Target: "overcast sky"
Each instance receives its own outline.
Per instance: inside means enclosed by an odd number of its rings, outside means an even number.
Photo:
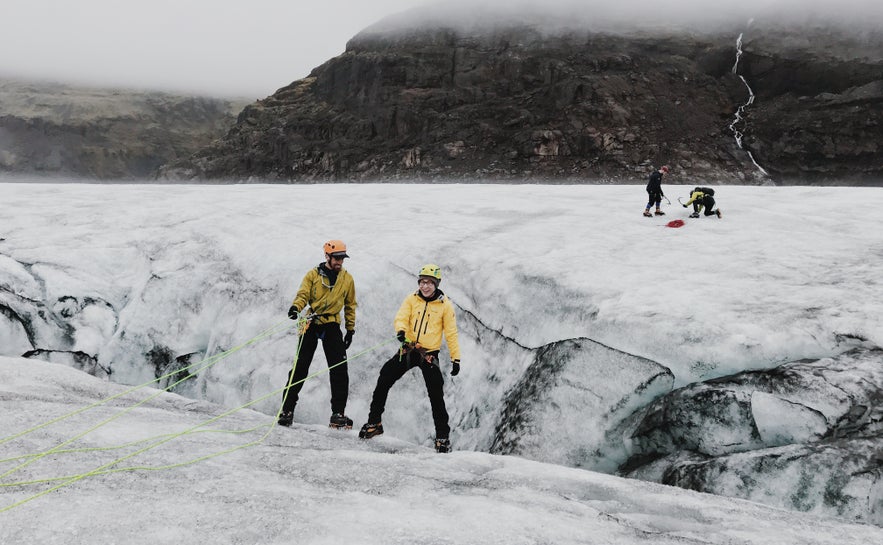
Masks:
[[[66,82],[149,88],[261,99],[283,86],[306,75],[315,67],[343,52],[347,41],[361,30],[386,16],[429,4],[439,4],[449,17],[468,22],[475,17],[476,7],[492,5],[507,11],[517,4],[542,13],[579,11],[595,17],[604,10],[645,22],[664,17],[678,20],[733,10],[741,15],[774,5],[789,13],[804,13],[808,6],[836,13],[880,20],[880,0],[719,0],[710,11],[706,0],[545,0],[541,3],[524,0],[485,0],[479,3],[449,0],[321,0],[317,2],[281,0],[2,0],[3,29],[0,33],[0,76],[36,77]],[[414,21],[414,17],[403,17],[401,21]]]
[[[312,68],[343,52],[348,39],[362,29],[387,15],[427,3],[431,0],[321,0],[314,2],[287,0],[2,0],[3,29],[0,33],[0,76],[30,76],[72,82],[203,92],[215,95],[239,95],[249,98],[263,98],[283,86],[308,74]]]

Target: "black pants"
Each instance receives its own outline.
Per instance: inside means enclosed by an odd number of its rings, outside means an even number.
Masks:
[[[648,209],[655,204],[656,208],[660,208],[661,203],[662,193],[660,192],[652,192],[648,190],[648,202],[647,207]]]
[[[694,212],[698,214],[702,206],[704,206],[704,215],[707,216],[714,215],[713,209],[715,202],[712,196],[705,195],[701,201],[698,200],[693,202]]]
[[[301,390],[303,386],[303,379],[308,375],[310,365],[319,341],[321,340],[327,363],[329,367],[347,359],[340,325],[336,323],[328,323],[319,325],[311,324],[302,337],[300,349],[295,368],[289,374],[289,380],[286,384],[293,384],[287,393],[283,392],[283,412],[292,412],[296,405]],[[332,368],[329,372],[329,376],[331,388],[331,405],[332,413],[344,414],[348,395],[348,379],[347,362]]]
[[[380,423],[390,388],[411,368],[418,367],[422,372],[430,402],[436,433],[436,438],[448,439],[450,431],[448,414],[446,410],[443,394],[443,377],[439,367],[437,354],[432,354],[432,361],[428,362],[415,350],[400,357],[398,353],[389,360],[382,366],[373,395],[368,419],[368,423]]]

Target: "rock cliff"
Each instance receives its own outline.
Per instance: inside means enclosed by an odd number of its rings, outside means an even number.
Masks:
[[[411,26],[388,21],[362,31],[348,43],[345,52],[269,97],[246,107],[226,136],[188,159],[163,170],[167,178],[210,178],[342,181],[382,179],[643,180],[654,164],[671,163],[674,178],[687,182],[742,183],[832,182],[877,183],[883,176],[883,32],[806,22],[799,26],[727,24],[703,31],[665,26],[639,29],[613,25],[557,26],[509,20],[503,23],[460,26],[443,22]]]
[[[187,157],[223,134],[234,123],[236,114],[247,102],[201,97],[181,96],[157,92],[85,88],[59,84],[0,80],[0,172],[97,179],[152,179],[160,165]]]

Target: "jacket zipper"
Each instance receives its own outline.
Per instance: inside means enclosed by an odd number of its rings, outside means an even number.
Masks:
[[[322,310],[324,311],[328,306],[327,300],[330,295],[338,284],[336,281],[334,285],[326,284],[325,279],[329,278],[321,272],[317,270],[319,278],[319,282],[321,286],[327,288],[329,293],[325,300],[323,306]],[[317,299],[318,295],[317,294],[318,289],[314,283],[312,287],[313,293],[313,299]],[[315,309],[312,310],[321,316],[327,315],[319,312]]]
[[[424,325],[424,321],[428,307],[428,301],[426,301],[424,307],[423,315],[422,315],[416,328],[417,335],[417,339],[415,339],[415,342],[418,342],[421,334],[420,326]],[[428,328],[428,323],[424,326]]]

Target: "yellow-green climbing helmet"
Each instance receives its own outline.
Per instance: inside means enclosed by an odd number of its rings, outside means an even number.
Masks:
[[[418,273],[418,277],[428,277],[436,280],[436,285],[440,284],[442,278],[441,273],[440,266],[433,264],[427,264],[422,267]]]

